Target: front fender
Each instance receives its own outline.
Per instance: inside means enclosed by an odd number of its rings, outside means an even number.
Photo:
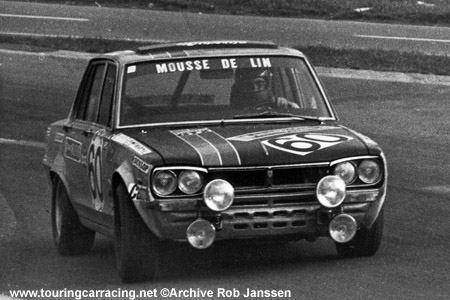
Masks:
[[[136,175],[137,170],[129,163],[124,163],[118,167],[115,172],[112,180],[114,189],[118,184],[123,183],[126,187],[134,206],[144,222],[152,233],[156,236],[161,237],[158,227],[155,221],[155,218],[151,217],[153,214],[149,212],[151,205],[154,200],[151,196],[148,189],[149,179],[145,179],[140,176],[140,174]],[[121,202],[121,199],[117,200]]]

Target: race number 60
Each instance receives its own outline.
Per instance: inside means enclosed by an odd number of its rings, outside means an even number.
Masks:
[[[100,139],[94,139],[89,148],[88,155],[88,171],[89,181],[92,199],[94,207],[98,210],[102,209],[103,205],[103,196],[101,176],[101,146]]]

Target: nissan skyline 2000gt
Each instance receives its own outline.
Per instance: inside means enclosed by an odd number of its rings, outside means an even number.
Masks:
[[[322,236],[334,239],[338,255],[347,257],[375,255],[382,239],[383,211],[387,182],[386,158],[379,146],[369,138],[341,125],[314,69],[301,52],[270,43],[243,41],[210,41],[161,44],[100,55],[89,62],[68,117],[50,125],[47,131],[47,148],[43,162],[52,187],[52,222],[54,242],[58,251],[64,255],[84,254],[91,249],[96,232],[114,238],[117,267],[122,280],[127,282],[154,278],[166,242],[186,242],[198,249],[205,249],[218,240],[314,240]]]

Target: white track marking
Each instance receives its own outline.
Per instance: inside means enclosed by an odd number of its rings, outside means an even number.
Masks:
[[[0,300],[22,300],[17,298],[12,298],[12,297],[1,294],[0,295]]]
[[[10,139],[0,138],[0,144],[4,144],[17,145],[22,146],[39,148],[44,149],[46,145],[45,143],[41,142],[27,141]]]
[[[87,22],[91,20],[84,18],[79,18],[59,17],[43,16],[29,15],[25,15],[7,14],[0,14],[0,17],[22,18],[35,19],[60,20],[64,21],[68,21]]]
[[[17,223],[14,212],[10,206],[9,205],[4,196],[0,193],[0,243],[10,239],[13,236],[17,226]]]
[[[443,185],[439,186],[431,186],[422,188],[423,191],[436,193],[438,194],[449,195],[450,193],[450,186],[448,185]]]
[[[450,40],[448,39],[439,39],[421,38],[405,37],[391,36],[387,36],[367,35],[355,35],[356,37],[365,38],[379,39],[398,40],[416,41],[423,42],[433,42],[446,43],[450,43]]]

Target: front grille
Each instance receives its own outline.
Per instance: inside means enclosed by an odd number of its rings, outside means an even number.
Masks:
[[[285,205],[295,205],[301,203],[311,203],[316,201],[315,195],[313,191],[299,192],[287,192],[283,190],[278,190],[280,191],[268,193],[246,194],[241,193],[236,195],[232,205],[234,207],[256,206],[263,207],[273,207]]]
[[[219,171],[214,171],[208,174],[207,181],[218,179],[222,179],[228,181],[235,188],[248,188],[246,189],[262,187],[266,185],[267,171],[265,170],[235,170],[223,171],[217,170]]]
[[[206,179],[206,181],[217,179],[223,179],[231,183],[237,191],[286,188],[301,189],[311,189],[317,184],[319,180],[328,174],[329,170],[328,165],[300,166],[278,166],[260,167],[246,168],[210,169]]]

